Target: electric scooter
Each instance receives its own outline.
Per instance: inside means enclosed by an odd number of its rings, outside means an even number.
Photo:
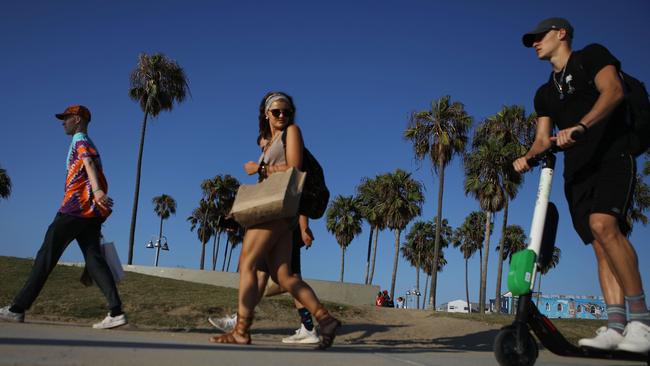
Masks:
[[[549,319],[540,312],[532,300],[532,292],[537,274],[552,258],[559,216],[557,208],[549,199],[556,159],[555,154],[559,149],[555,146],[527,161],[530,166],[541,165],[541,173],[529,238],[529,244],[527,248],[514,254],[512,258],[508,275],[508,287],[514,298],[518,297],[515,319],[513,323],[502,328],[496,337],[493,346],[496,359],[501,366],[529,366],[534,364],[538,356],[538,345],[531,333],[531,330],[545,348],[558,355],[571,357],[643,361],[650,365],[650,355],[621,351],[607,351],[577,346],[567,341]]]

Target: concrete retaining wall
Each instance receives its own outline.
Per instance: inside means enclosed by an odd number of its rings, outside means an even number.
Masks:
[[[239,288],[239,274],[230,272],[207,271],[190,269],[144,266],[138,265],[123,265],[125,271],[185,281],[212,285],[231,288]],[[304,279],[315,291],[319,299],[339,303],[351,305],[373,305],[376,294],[380,291],[379,286],[337,282],[309,279]]]

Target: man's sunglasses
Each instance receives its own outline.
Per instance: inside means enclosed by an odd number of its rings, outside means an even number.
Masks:
[[[271,109],[270,111],[273,116],[277,118],[280,117],[281,114],[285,116],[286,117],[290,117],[293,115],[293,111],[289,109]]]

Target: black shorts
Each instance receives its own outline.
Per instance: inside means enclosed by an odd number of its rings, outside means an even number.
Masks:
[[[631,229],[626,218],[632,199],[636,183],[636,161],[630,154],[622,154],[616,158],[603,161],[593,169],[577,176],[565,183],[565,192],[573,224],[575,229],[585,244],[590,244],[595,240],[589,225],[589,216],[593,213],[602,213],[614,216],[618,219],[619,227],[623,234],[627,234]]]
[[[292,236],[292,245],[291,266],[291,270],[293,274],[301,274],[301,248],[305,245],[302,239],[300,228],[298,225],[293,231]]]

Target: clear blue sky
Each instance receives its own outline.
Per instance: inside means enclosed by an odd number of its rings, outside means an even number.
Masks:
[[[218,174],[232,174],[245,183],[253,181],[243,173],[243,163],[256,158],[257,109],[260,99],[268,90],[283,90],[294,96],[305,141],[321,162],[332,194],[352,195],[361,179],[401,168],[410,172],[427,187],[422,218],[429,220],[434,216],[438,187],[428,161],[418,164],[413,158],[412,147],[401,137],[411,111],[428,109],[431,100],[447,94],[464,105],[477,122],[497,112],[503,105],[522,104],[531,113],[534,90],[548,78],[549,64],[537,60],[533,51],[522,46],[520,37],[545,17],[564,16],[575,25],[575,49],[596,41],[605,45],[621,60],[626,71],[649,83],[650,2],[642,0],[613,3],[604,0],[557,3],[517,1],[463,1],[447,2],[413,1],[242,2],[224,1],[181,2],[73,1],[25,1],[4,3],[0,18],[0,101],[3,113],[0,140],[0,163],[13,180],[13,196],[0,202],[0,255],[33,257],[62,199],[68,138],[53,115],[71,104],[82,103],[94,113],[89,134],[100,149],[116,210],[103,229],[106,237],[117,244],[121,258],[126,261],[139,135],[143,112],[128,96],[129,76],[139,53],[163,52],[180,63],[187,73],[192,96],[187,101],[149,123],[145,145],[134,263],[152,265],[155,252],[143,246],[159,229],[150,199],[164,192],[178,202],[177,214],[164,223],[171,250],[161,254],[160,265],[198,268],[200,244],[186,219],[201,197],[200,181]],[[596,294],[600,292],[591,248],[583,246],[571,226],[563,196],[561,179],[557,179],[552,193],[561,215],[557,245],[564,251],[560,265],[543,280],[543,290],[553,293]],[[321,220],[312,223],[316,238],[313,248],[303,253],[303,275],[308,278],[338,280],[341,251]],[[455,228],[478,204],[462,192],[463,172],[457,159],[447,170],[443,214]],[[464,268],[461,254],[451,247],[444,252],[449,263],[439,278],[438,303],[464,297]],[[529,175],[511,209],[510,222],[529,230],[538,172]],[[366,225],[347,251],[345,281],[362,283],[369,229]],[[389,288],[395,237],[387,230],[380,235],[375,284]],[[648,229],[639,225],[631,237],[638,250],[646,290],[650,290]],[[401,295],[415,284],[415,270],[400,259],[396,292]],[[478,258],[470,260],[471,300],[478,299]],[[493,297],[496,277],[496,254],[491,248],[487,297]],[[63,261],[80,261],[82,257],[75,243],[63,255]],[[500,238],[498,229],[490,242],[493,249]],[[499,229],[502,215],[498,213],[494,226]]]

